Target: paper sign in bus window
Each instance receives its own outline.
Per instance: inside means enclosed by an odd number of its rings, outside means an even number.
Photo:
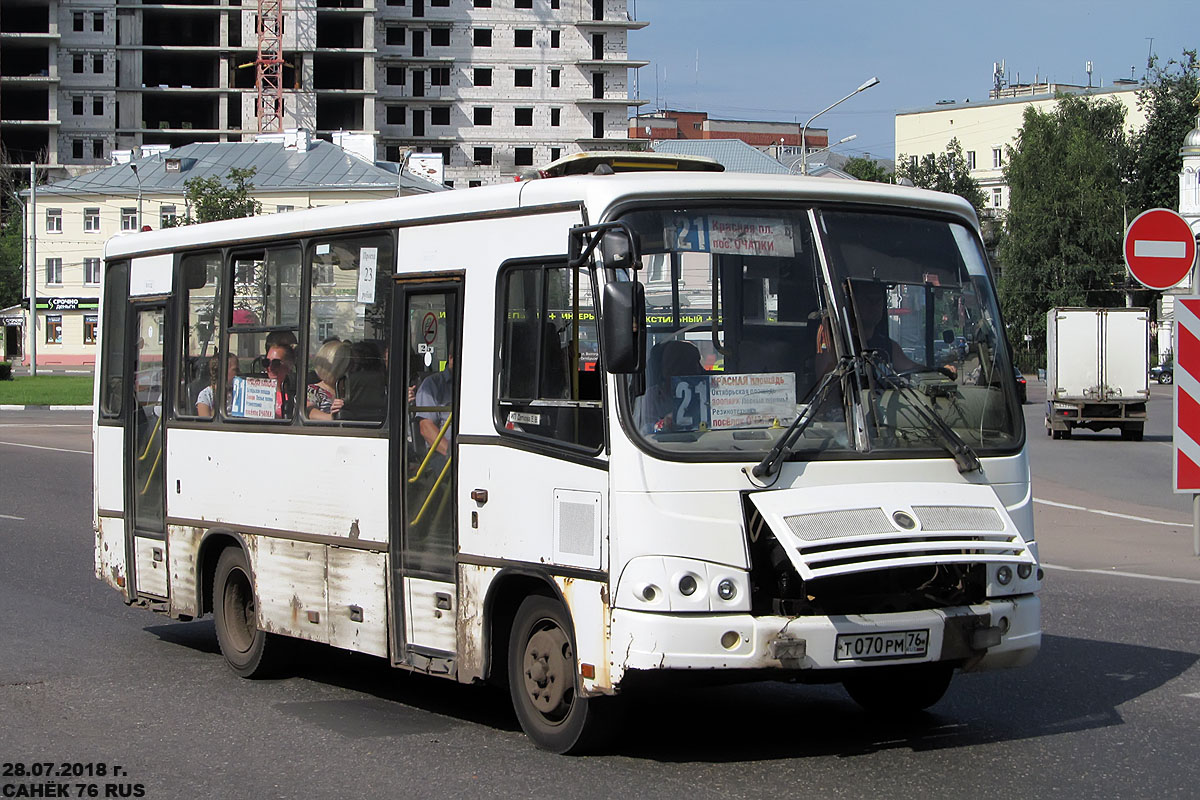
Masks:
[[[233,379],[230,416],[238,417],[275,419],[276,383],[275,379],[238,376]]]
[[[794,234],[792,226],[788,221],[776,218],[715,215],[678,216],[664,230],[664,240],[669,248],[678,252],[705,252],[724,255],[753,255],[791,258],[795,256]]]
[[[715,373],[704,375],[674,377],[671,381],[673,403],[671,428],[675,431],[693,431],[703,427],[713,430],[722,430],[769,426],[776,423],[785,424],[797,414],[796,404],[795,377],[793,373],[774,373],[729,374]]]
[[[373,247],[360,248],[357,293],[357,303],[371,304],[375,302],[378,249]]]

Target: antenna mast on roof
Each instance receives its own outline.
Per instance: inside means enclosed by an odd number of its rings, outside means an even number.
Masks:
[[[282,60],[282,0],[258,0],[258,48],[256,62],[257,116],[258,132],[277,132],[283,129]]]

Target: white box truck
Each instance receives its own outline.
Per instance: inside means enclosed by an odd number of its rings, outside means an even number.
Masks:
[[[1119,428],[1123,439],[1142,440],[1149,392],[1147,372],[1149,359],[1149,313],[1147,308],[1060,308],[1047,311],[1047,433],[1056,439],[1069,438],[1074,427],[1097,431],[1114,427]]]

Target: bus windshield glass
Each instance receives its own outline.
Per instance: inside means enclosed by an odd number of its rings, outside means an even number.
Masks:
[[[634,437],[649,449],[676,457],[750,459],[771,449],[798,414],[806,417],[787,448],[792,458],[811,458],[817,453],[898,451],[941,457],[962,445],[981,455],[1014,451],[1023,436],[1013,374],[981,245],[969,227],[951,219],[878,211],[738,206],[637,210],[622,217],[637,233],[641,242],[648,329],[644,392],[635,380],[624,381],[626,417]]]

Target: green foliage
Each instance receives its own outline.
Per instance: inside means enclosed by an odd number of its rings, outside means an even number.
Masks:
[[[861,157],[851,157],[841,169],[859,180],[875,182],[894,183],[893,174],[875,160]]]
[[[1122,251],[1126,197],[1123,180],[1129,160],[1129,149],[1124,132],[1124,108],[1118,100],[1097,100],[1076,96],[1060,96],[1053,111],[1045,112],[1027,106],[1015,146],[1009,148],[1005,176],[1010,189],[1010,202],[999,252],[1002,268],[999,288],[1003,309],[1013,339],[1031,333],[1034,351],[1044,352],[1045,314],[1050,307],[1072,305],[1111,307],[1124,304],[1124,271]]]
[[[0,308],[7,308],[19,302],[22,295],[22,226],[20,212],[5,215],[0,226]]]
[[[897,163],[896,179],[908,179],[914,186],[959,195],[972,204],[978,214],[983,211],[985,196],[978,183],[971,175],[959,141],[953,137],[943,153],[922,155],[914,168],[907,156],[901,155]]]
[[[5,361],[0,361],[0,381],[13,380],[12,367],[11,362]]]
[[[1200,93],[1200,79],[1197,75],[1197,50],[1185,50],[1180,61],[1169,60],[1164,67],[1154,61],[1145,86],[1138,93],[1138,106],[1147,116],[1147,125],[1131,137],[1133,152],[1129,192],[1130,216],[1151,208],[1162,207],[1176,209],[1178,202],[1178,176],[1181,167],[1179,151],[1184,138],[1197,123],[1197,109],[1192,104]]]
[[[249,196],[254,184],[249,182],[257,170],[253,167],[245,169],[236,167],[230,169],[226,179],[228,184],[219,178],[194,178],[185,182],[185,200],[188,210],[186,217],[182,218],[178,224],[191,224],[253,216],[261,213],[261,203]]]

